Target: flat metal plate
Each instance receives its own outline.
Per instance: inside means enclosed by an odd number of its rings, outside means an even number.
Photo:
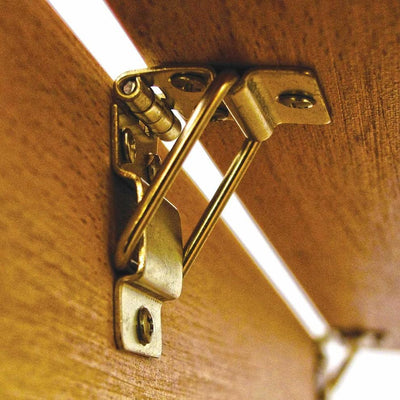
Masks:
[[[311,70],[295,68],[279,69],[258,68],[246,71],[241,80],[225,100],[226,104],[234,118],[245,134],[254,140],[263,141],[270,137],[275,127],[281,124],[299,124],[322,125],[332,122],[316,78]],[[285,105],[279,101],[280,96],[285,93],[302,94],[312,99],[314,103],[310,108],[297,108]]]
[[[212,68],[204,66],[180,66],[178,67],[163,67],[129,71],[122,74],[115,80],[115,86],[120,85],[133,78],[139,76],[150,86],[154,86],[160,88],[165,96],[166,103],[171,107],[179,111],[184,118],[188,119],[195,108],[201,99],[205,91],[215,77],[215,72]],[[172,76],[183,75],[193,75],[200,78],[204,82],[204,86],[201,90],[195,91],[184,91],[174,86],[171,81]]]
[[[274,122],[275,126],[283,123],[298,124],[323,125],[332,122],[315,75],[312,70],[295,68],[296,69],[257,69],[251,70],[244,75],[243,80],[246,87],[252,92],[254,97],[258,100],[259,106],[267,105],[270,116]],[[278,101],[280,94],[286,92],[304,92],[308,94],[315,100],[315,104],[310,108],[303,109],[287,107]]]
[[[136,289],[125,277],[118,280],[115,287],[115,337],[118,348],[145,356],[159,358],[162,352],[161,306],[162,302],[144,293],[142,289]],[[154,327],[151,342],[145,345],[140,343],[137,331],[138,327],[137,317],[138,311],[141,307],[145,307],[150,311],[153,321]]]
[[[158,154],[158,142],[157,138],[147,136],[143,131],[138,121],[134,118],[125,114],[118,104],[112,104],[111,113],[112,125],[111,142],[112,150],[112,159],[114,171],[120,176],[130,181],[133,187],[138,191],[138,186],[141,186],[141,177],[147,177],[147,172],[146,168],[149,153]],[[129,162],[123,157],[121,133],[125,128],[131,130],[134,137],[135,157],[134,162]],[[141,200],[138,197],[137,201]]]
[[[180,296],[182,288],[183,250],[181,226],[181,222],[179,212],[171,203],[164,199],[155,215],[145,230],[145,239],[142,254],[138,261],[139,265],[138,271],[141,271],[138,276],[137,285],[150,291],[156,295],[160,300],[173,300]]]
[[[162,352],[161,311],[162,301],[175,299],[180,295],[182,287],[182,271],[183,249],[180,217],[176,208],[165,199],[144,232],[143,239],[131,258],[137,262],[137,270],[117,281],[115,287],[114,303],[115,313],[115,335],[117,346],[123,350],[150,357],[160,357]],[[136,193],[136,203],[140,201],[149,184],[142,179],[147,179],[148,155],[158,153],[157,148],[158,140],[146,135],[134,118],[125,114],[117,104],[112,105],[112,157],[114,170],[134,188]],[[153,331],[151,343],[144,345],[140,342],[137,331],[138,324],[137,319],[138,311],[142,306],[150,311],[153,321]],[[122,151],[121,134],[123,130],[128,128],[132,132],[134,147],[134,162],[126,162]]]

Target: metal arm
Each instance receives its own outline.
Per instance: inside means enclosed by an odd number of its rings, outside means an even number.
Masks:
[[[203,132],[220,104],[233,85],[236,83],[239,77],[234,71],[225,71],[219,75],[212,83],[202,98],[172,149],[165,160],[160,170],[130,219],[119,240],[115,256],[116,269],[125,269],[134,250],[147,224],[154,215],[162,201],[166,193],[171,186],[179,171],[184,160],[194,144]]]

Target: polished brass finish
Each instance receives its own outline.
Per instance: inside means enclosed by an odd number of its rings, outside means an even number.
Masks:
[[[252,161],[262,142],[246,140],[243,145],[241,150],[232,163],[223,180],[207,207],[187,243],[184,250],[183,273],[185,277],[206,240],[212,231],[232,193],[234,192]]]
[[[164,200],[157,212],[147,227],[137,248],[131,256],[129,266],[125,271],[126,275],[117,280],[115,292],[115,335],[119,348],[148,356],[159,357],[162,351],[161,328],[161,306],[164,301],[176,299],[180,295],[182,287],[182,262],[183,256],[180,218],[176,209],[168,202]],[[136,313],[143,306],[147,308],[152,315],[154,328],[151,343],[142,350],[143,339],[137,334],[138,330],[131,327],[137,322]],[[145,183],[143,182],[143,190],[145,190]]]
[[[116,80],[114,84],[114,91],[118,99],[121,86],[123,88],[126,82],[135,81],[138,76],[148,87],[158,87],[162,92],[164,97],[163,102],[168,108],[178,110],[185,120],[188,120],[193,111],[200,101],[204,93],[214,79],[216,74],[213,68],[205,67],[180,66],[178,67],[164,67],[130,71],[120,75]],[[183,90],[184,86],[175,83],[178,87],[174,86],[171,78],[180,76],[196,77],[199,80],[204,83],[204,90],[194,91]],[[195,86],[200,89],[197,85]]]
[[[151,357],[160,357],[162,349],[161,328],[161,309],[163,301],[172,300],[180,296],[182,285],[182,267],[183,251],[180,220],[177,210],[167,200],[162,199],[161,205],[146,228],[136,248],[130,255],[123,276],[117,279],[115,291],[115,334],[117,346],[122,349]],[[133,188],[134,198],[133,209],[141,201],[148,186],[149,179],[149,169],[155,168],[159,159],[157,155],[158,139],[147,135],[139,122],[116,104],[112,108],[112,159],[114,170]],[[152,328],[151,341],[149,341],[150,326],[141,328],[138,317],[143,311],[138,312],[143,306],[150,312],[152,319]],[[134,136],[132,141],[131,132]]]
[[[118,241],[115,256],[115,268],[125,275],[117,280],[115,294],[115,327],[117,344],[120,348],[148,356],[159,357],[161,353],[161,302],[177,298],[181,293],[183,275],[187,273],[212,230],[231,195],[236,189],[262,142],[270,136],[276,126],[282,123],[299,123],[324,124],[331,121],[316,80],[310,71],[294,69],[254,69],[241,74],[231,70],[225,70],[217,74],[210,67],[171,67],[127,72],[119,77],[114,84],[116,102],[112,110],[112,157],[114,170],[132,186],[136,193],[134,209]],[[187,155],[210,121],[227,120],[230,113],[246,137],[240,152],[236,156],[186,244],[183,249],[179,213],[165,198]],[[165,140],[178,139],[162,164],[157,152],[158,138]],[[187,122],[181,133],[173,109],[178,111]],[[163,94],[157,96],[151,87],[158,87]]]
[[[129,128],[127,128],[122,131],[123,137],[123,145],[124,159],[129,163],[134,163],[136,156],[136,147],[135,140],[134,136],[132,132]]]
[[[129,278],[122,277],[116,281],[114,303],[115,335],[117,347],[123,350],[133,352],[140,355],[148,357],[160,357],[162,352],[161,310],[162,306],[162,302],[156,298],[148,295],[143,289],[135,287],[129,282]],[[139,338],[138,317],[138,312],[143,306],[151,313],[153,330],[150,342],[146,344],[143,343],[143,339]]]
[[[147,126],[150,132],[164,140],[174,140],[180,135],[181,126],[179,121],[169,108],[160,98],[156,96],[152,89],[146,85],[140,77],[136,77],[135,81],[129,80],[121,83],[115,86],[116,96],[127,105],[132,113]]]
[[[283,123],[298,124],[314,124],[318,125],[330,123],[330,117],[316,79],[311,70],[297,69],[253,69],[245,72],[240,82],[233,90],[227,98],[225,102],[234,118],[246,136],[251,140],[264,141],[270,137],[275,127]],[[288,107],[277,100],[282,93],[303,93],[315,102],[312,108]]]
[[[329,400],[332,392],[353,360],[358,351],[362,348],[375,347],[379,347],[384,339],[384,333],[377,331],[368,331],[357,329],[352,330],[331,330],[328,335],[317,342],[318,350],[317,355],[316,378],[316,384],[317,400]],[[342,348],[342,357],[334,363],[331,362],[332,353],[329,350],[329,345],[333,343]],[[339,357],[335,353],[335,359]]]
[[[233,119],[225,105],[222,105],[218,107],[211,120],[211,122],[222,121],[226,121],[230,120],[233,121]]]
[[[113,104],[111,112],[112,127],[111,128],[111,160],[114,171],[121,177],[125,179],[137,192],[136,201],[139,202],[143,195],[143,189],[140,177],[145,176],[147,172],[147,155],[150,153],[157,153],[158,149],[158,142],[153,138],[147,136],[138,121],[125,114],[117,104]],[[134,159],[133,163],[129,161],[130,156],[126,154],[130,152],[126,147],[127,141],[124,133],[128,130],[133,133],[135,142]]]
[[[282,104],[287,107],[292,108],[305,109],[312,108],[316,102],[314,98],[306,93],[302,92],[294,92],[290,91],[286,92],[280,94],[277,100]]]
[[[152,182],[157,173],[161,166],[161,159],[159,155],[157,154],[150,153],[148,154],[147,171],[147,177],[149,182]]]
[[[181,74],[183,73],[179,73],[174,75],[170,78],[171,84],[175,87],[185,92],[200,92],[204,91],[207,85],[207,82],[202,75],[198,75],[191,73]]]
[[[145,307],[141,307],[138,311],[137,316],[137,331],[138,339],[142,345],[148,345],[151,341],[154,329],[154,325],[152,316],[149,310]]]
[[[147,224],[151,219],[174,180],[181,167],[182,163],[194,144],[203,132],[217,108],[234,84],[238,79],[238,75],[231,71],[226,71],[217,76],[205,93],[204,96],[195,110],[164,162],[162,167],[154,179],[153,183],[146,192],[128,223],[120,238],[115,255],[115,264],[117,269],[123,269],[127,266],[130,256],[133,252]]]

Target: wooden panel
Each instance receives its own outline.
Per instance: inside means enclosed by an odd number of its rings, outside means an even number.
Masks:
[[[112,318],[113,274],[110,265],[109,243],[112,236],[112,190],[114,183],[109,166],[109,97],[111,81],[77,41],[44,1],[3,2],[0,20],[2,74],[0,78],[2,116],[1,120],[0,195],[1,259],[0,300],[0,397],[10,399],[120,399],[124,398],[151,399],[237,399],[246,397],[254,399],[311,399],[314,346],[301,328],[224,225],[220,224],[185,283],[182,298],[164,307],[164,355],[159,361],[117,351],[114,344]],[[181,208],[185,236],[206,203],[188,179],[181,176],[170,197]]]
[[[329,127],[281,126],[263,147],[239,190],[240,195],[260,225],[331,324],[337,326],[384,329],[390,332],[389,346],[400,346],[400,271],[400,141],[398,132],[400,124],[399,98],[400,92],[400,8],[397,0],[373,1],[362,0],[304,2],[292,1],[169,1],[168,5],[147,1],[109,0],[149,65],[175,63],[306,66],[316,70],[332,111],[333,122]],[[218,123],[208,130],[203,140],[214,159],[223,169],[238,147],[240,134],[229,124]]]

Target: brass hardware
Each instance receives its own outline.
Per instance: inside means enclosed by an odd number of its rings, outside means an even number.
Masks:
[[[123,143],[124,157],[127,163],[134,163],[136,156],[136,148],[134,136],[132,132],[129,128],[127,128],[122,131],[123,137]]]
[[[295,69],[254,69],[245,72],[239,85],[237,85],[227,98],[225,102],[234,118],[246,136],[253,140],[264,141],[270,137],[275,127],[281,124],[304,124],[321,125],[330,123],[330,117],[316,79],[312,71]],[[290,108],[276,100],[283,93],[307,93],[315,102],[312,108]]]
[[[131,80],[130,80],[123,84],[122,89],[124,93],[124,94],[128,95],[132,94],[136,87],[136,82]]]
[[[358,350],[369,347],[379,347],[384,337],[384,333],[377,331],[368,331],[357,329],[352,330],[331,330],[328,335],[317,342],[317,349],[316,384],[317,400],[329,400],[333,390],[335,388],[355,356]],[[333,345],[341,347],[342,355],[334,364],[332,358],[332,350],[328,347]],[[336,359],[338,351],[335,351]]]
[[[236,157],[229,168],[223,180],[207,207],[194,230],[189,238],[184,250],[183,271],[185,277],[202,247],[212,231],[222,211],[229,199],[231,195],[236,189],[260,146],[261,142],[246,140],[244,143],[240,152]]]
[[[135,80],[131,79],[127,81],[123,81],[115,86],[115,90],[118,96],[136,117],[146,125],[151,133],[157,135],[163,140],[174,140],[179,136],[181,127],[179,121],[168,106],[158,97],[154,93],[151,88],[146,85],[140,77],[136,77]]]
[[[129,351],[148,356],[159,357],[162,351],[161,328],[161,308],[164,301],[172,300],[178,298],[181,292],[182,284],[182,242],[180,220],[178,212],[168,201],[164,199],[159,209],[152,220],[146,228],[143,236],[136,250],[132,255],[125,275],[117,279],[115,293],[115,334],[118,347]],[[143,306],[151,313],[153,330],[149,344],[143,347],[145,340],[140,327],[141,316],[135,316]]]
[[[284,92],[279,95],[278,100],[281,104],[291,108],[305,109],[312,108],[316,102],[314,98],[306,93],[302,92]]]
[[[157,154],[149,153],[148,155],[147,170],[147,174],[148,180],[149,182],[153,181],[154,178],[161,166],[161,159],[159,155]]]
[[[172,76],[170,80],[173,86],[185,92],[200,92],[204,91],[207,85],[207,80],[203,76],[190,73],[185,74],[179,73]]]
[[[187,273],[205,241],[210,234],[230,196],[235,190],[263,141],[269,137],[276,126],[282,123],[326,124],[331,121],[316,80],[310,71],[294,69],[255,69],[243,72],[224,70],[218,73],[208,67],[171,67],[128,72],[120,76],[113,85],[116,102],[112,109],[112,146],[113,166],[118,175],[126,179],[135,190],[136,200],[133,211],[118,241],[115,254],[115,269],[125,275],[118,279],[115,292],[116,336],[119,347],[141,354],[158,357],[161,353],[161,306],[163,301],[175,299],[181,294],[182,276]],[[211,120],[227,119],[229,112],[246,136],[242,148],[235,158],[184,248],[181,242],[179,214],[165,198],[188,153]],[[163,140],[178,138],[162,164],[157,154],[158,137]],[[177,110],[187,122],[181,133],[173,109]],[[144,327],[143,307],[149,311],[152,323],[147,319],[147,331]],[[143,331],[149,332],[151,324],[151,340],[146,345]],[[157,96],[151,87],[159,87],[163,96]],[[132,322],[137,312],[139,321]]]
[[[139,341],[144,345],[151,343],[152,336],[154,329],[154,325],[152,316],[149,310],[145,307],[141,307],[138,311],[137,320],[137,332]]]
[[[228,109],[223,105],[222,105],[218,107],[211,120],[211,122],[233,120],[233,119],[230,114]]]
[[[217,108],[232,86],[238,80],[238,76],[233,71],[227,71],[220,74],[211,84],[193,113],[169,154],[166,158],[161,168],[148,189],[128,222],[127,226],[122,234],[116,250],[115,260],[117,269],[125,269],[130,257],[133,252],[147,224],[152,218],[178,173],[185,158],[198,138],[204,130]]]
[[[151,357],[160,357],[162,349],[161,326],[161,309],[163,301],[172,300],[180,296],[182,285],[182,262],[183,256],[180,218],[177,210],[167,200],[162,199],[161,205],[148,225],[136,248],[129,256],[123,276],[117,279],[114,293],[115,315],[115,334],[117,346],[122,349]],[[125,113],[118,105],[114,104],[112,108],[112,160],[114,170],[132,187],[134,200],[133,208],[141,202],[149,180],[149,163],[153,170],[157,162],[158,144],[158,139],[147,135],[138,121]],[[145,322],[142,316],[143,311],[138,311],[144,307],[151,315],[152,326],[151,341],[149,335],[150,329],[140,327],[140,321]],[[131,132],[134,136],[134,163],[130,162],[129,149],[133,151],[132,146],[133,142],[127,139]],[[154,155],[151,162],[149,155]]]
[[[132,285],[127,279],[126,283],[124,278],[121,278],[116,281],[114,306],[115,304],[115,337],[118,348],[148,357],[160,357],[162,348],[161,325],[161,310],[162,302],[156,298],[148,295],[143,290]],[[151,312],[153,330],[150,343],[145,344],[140,336],[138,325],[138,312],[143,306]]]

